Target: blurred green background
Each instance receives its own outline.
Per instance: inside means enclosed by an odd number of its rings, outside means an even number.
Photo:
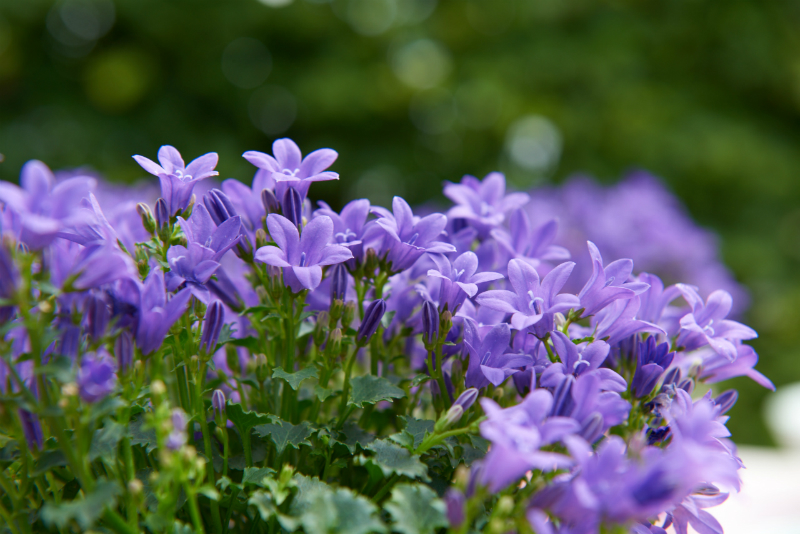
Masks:
[[[290,136],[306,151],[327,145],[338,150],[341,181],[315,185],[314,195],[338,205],[357,194],[385,204],[395,193],[417,203],[440,196],[440,181],[502,169],[518,189],[560,180],[580,170],[610,184],[631,167],[644,168],[663,178],[699,223],[720,233],[723,258],[752,293],[753,301],[746,319],[762,336],[753,343],[762,358],[758,368],[779,385],[800,379],[800,178],[800,2],[773,0],[679,0],[668,2],[557,0],[31,0],[1,0],[0,17],[0,179],[16,181],[23,162],[37,157],[55,168],[89,165],[115,181],[133,181],[145,175],[129,156],[140,153],[153,158],[160,144],[173,144],[190,159],[208,151],[220,152],[220,175],[249,181],[254,169],[239,156],[247,149],[268,150],[275,137]],[[765,392],[747,380],[735,380],[742,394],[729,426],[740,443],[767,444],[772,441],[760,418]],[[534,147],[521,156],[518,146]]]

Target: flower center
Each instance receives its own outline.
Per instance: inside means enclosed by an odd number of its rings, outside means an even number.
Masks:
[[[339,243],[346,243],[350,242],[351,238],[355,238],[356,234],[348,228],[343,232],[339,232],[335,234],[335,237]]]
[[[715,333],[715,331],[713,327],[712,326],[714,322],[713,318],[712,320],[709,320],[709,323],[702,329],[706,332],[712,337],[714,337]]]
[[[455,270],[455,281],[460,281],[461,276],[465,273],[465,269],[461,269],[463,270]]]
[[[489,351],[488,350],[482,358],[480,363],[483,365],[487,364],[488,361],[491,355],[491,352]]]
[[[481,216],[485,216],[489,215],[492,210],[492,208],[487,202],[483,201],[480,205],[480,214]]]
[[[615,277],[613,276],[607,279],[603,287],[607,287],[614,283],[615,279]]]
[[[301,267],[305,267],[307,259],[306,253],[304,252],[302,252],[300,256],[299,262],[299,266]]]
[[[409,239],[407,242],[407,244],[412,245],[415,243],[419,236],[419,233],[414,233]]]
[[[189,174],[185,174],[183,169],[177,169],[172,174],[182,181],[190,181],[193,177]]]
[[[299,171],[299,169],[289,170],[291,169],[284,168],[282,171],[282,173],[289,176],[296,177],[296,175]]]
[[[543,305],[544,301],[543,298],[535,296],[532,290],[528,290],[527,294],[530,298],[529,307],[534,313],[534,314],[539,315],[543,313]]]

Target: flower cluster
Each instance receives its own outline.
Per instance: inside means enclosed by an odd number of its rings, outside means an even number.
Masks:
[[[385,532],[389,517],[394,531],[411,532],[406,514],[432,518],[429,528],[573,534],[607,532],[659,533],[673,524],[677,531],[723,532],[707,509],[738,489],[740,463],[724,423],[737,394],[701,386],[744,375],[771,389],[771,382],[754,369],[758,355],[745,343],[757,334],[732,318],[733,298],[725,289],[703,294],[689,284],[666,285],[656,274],[636,272],[632,259],[604,260],[602,244],[584,243],[587,261],[570,262],[570,250],[557,244],[558,222],[554,218],[534,224],[530,215],[538,193],[508,193],[501,173],[445,184],[444,194],[455,203],[445,212],[418,216],[404,199],[395,196],[390,209],[356,199],[337,211],[321,201],[315,209],[308,197],[312,182],[339,179],[329,168],[338,154],[323,148],[304,157],[293,140],[279,139],[270,154],[250,151],[243,156],[257,168],[251,188],[233,179],[209,187],[218,155],[206,154],[186,165],[176,149],[165,145],[158,153],[159,163],[134,155],[141,168],[159,178],[162,195],[151,205],[105,194],[93,177],[57,177],[40,161],[23,168],[20,186],[0,183],[0,327],[1,436],[18,437],[0,449],[0,467],[7,497],[0,497],[0,510],[13,532],[28,532],[28,506],[43,506],[36,520],[49,528],[100,525],[117,532],[172,532],[174,523],[191,523],[196,532],[227,531]],[[36,462],[36,491],[25,481],[31,460]],[[143,475],[157,504],[141,495]]]

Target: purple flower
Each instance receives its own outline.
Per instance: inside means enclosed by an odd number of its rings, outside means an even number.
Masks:
[[[12,227],[18,240],[34,250],[39,250],[47,246],[57,237],[69,237],[71,228],[93,222],[93,217],[91,213],[81,208],[81,200],[88,196],[95,183],[94,179],[86,177],[74,177],[56,184],[53,174],[45,164],[39,161],[33,160],[26,163],[22,168],[20,181],[21,187],[0,180],[0,199],[14,215]]]
[[[555,443],[567,435],[578,431],[580,427],[573,419],[561,417],[547,417],[553,403],[553,399],[550,393],[543,389],[539,389],[530,393],[520,404],[504,409],[488,398],[483,398],[480,402],[488,419],[480,425],[481,435],[493,443],[481,467],[479,481],[489,486],[490,491],[495,492],[501,490],[519,479],[528,471],[535,469],[550,471],[571,466],[574,461],[565,455],[540,450],[541,447]]]
[[[180,408],[174,408],[171,413],[172,430],[168,436],[166,444],[167,448],[174,451],[179,449],[186,444],[188,437],[186,431],[188,423],[188,419],[184,411]]]
[[[133,341],[130,334],[126,331],[122,331],[116,339],[114,347],[114,352],[117,358],[117,367],[120,373],[124,373],[131,365],[133,361]]]
[[[216,347],[224,322],[224,310],[221,301],[214,301],[208,308],[204,319],[202,332],[199,346],[201,350],[205,350],[208,353],[213,353]]]
[[[5,243],[0,243],[0,299],[13,300],[17,291],[18,277],[18,272],[12,257],[7,248]],[[0,306],[0,325],[2,325],[12,317],[14,310],[14,306]]]
[[[480,237],[486,237],[490,230],[502,224],[506,213],[522,206],[531,199],[527,193],[512,193],[505,196],[505,178],[501,173],[493,172],[488,175],[481,181],[474,177],[468,175],[463,178],[460,184],[446,182],[444,189],[444,195],[451,199],[456,205],[448,211],[448,217],[455,219],[465,219],[477,230]]]
[[[42,450],[44,439],[41,424],[37,415],[29,411],[23,409],[19,409],[18,412],[24,436],[29,448],[34,449]]]
[[[449,310],[454,314],[467,297],[472,298],[477,294],[479,289],[478,284],[486,283],[503,278],[502,274],[491,272],[475,273],[478,269],[478,257],[472,251],[467,251],[456,258],[452,263],[448,257],[441,255],[430,255],[439,270],[429,269],[426,275],[439,279],[439,293],[438,297],[440,311]]]
[[[373,212],[380,217],[372,226],[373,231],[381,230],[386,236],[382,249],[385,254],[393,272],[400,272],[410,267],[425,253],[449,253],[455,251],[455,247],[447,243],[434,240],[441,235],[447,223],[447,218],[442,214],[436,213],[420,218],[415,216],[406,201],[396,196],[393,200],[393,212],[377,207],[373,208]]]
[[[422,322],[423,342],[427,345],[431,344],[437,341],[439,336],[439,331],[440,321],[439,314],[435,305],[429,300],[424,300],[421,312],[422,318]]]
[[[449,523],[452,528],[457,529],[462,525],[465,520],[465,512],[464,508],[466,503],[465,495],[459,490],[455,488],[449,488],[445,494],[444,499],[446,506],[446,515]]]
[[[551,334],[554,352],[561,360],[549,366],[542,372],[540,379],[540,386],[556,388],[560,383],[563,377],[569,375],[577,377],[589,372],[597,375],[600,381],[599,387],[603,390],[621,392],[627,390],[627,384],[623,378],[613,370],[599,367],[607,357],[610,348],[608,344],[603,341],[596,341],[576,345],[571,339],[561,332],[554,330]]]
[[[329,217],[318,217],[311,220],[305,227],[301,237],[296,226],[284,217],[276,214],[270,214],[266,220],[272,239],[278,246],[264,246],[256,252],[255,259],[266,264],[283,268],[284,283],[296,293],[306,289],[315,289],[322,281],[322,266],[340,263],[352,258],[350,250],[343,246],[329,244],[333,235],[333,223]]]
[[[648,332],[652,334],[666,335],[665,331],[658,326],[635,318],[640,307],[640,296],[636,296],[626,300],[622,299],[614,301],[592,317],[591,322],[594,332],[594,337],[605,339],[609,344],[613,345],[639,332]]]
[[[364,313],[364,318],[360,325],[356,334],[356,339],[358,343],[364,344],[368,342],[376,332],[385,313],[386,309],[385,301],[381,299],[377,299],[368,306]]]
[[[756,338],[757,334],[754,330],[738,322],[726,319],[731,310],[732,304],[732,297],[728,292],[721,290],[715,291],[710,295],[705,303],[693,287],[678,283],[678,288],[693,310],[680,319],[681,328],[678,337],[677,343],[687,351],[699,348],[707,344],[716,352],[730,361],[734,361],[737,355],[736,342]]]
[[[553,219],[536,228],[534,228],[526,212],[521,209],[516,209],[511,215],[509,223],[509,232],[502,228],[496,228],[491,231],[491,235],[506,251],[510,255],[510,259],[518,258],[526,261],[535,267],[542,261],[555,261],[562,262],[570,259],[570,253],[566,248],[552,244],[557,232],[558,226],[557,220]]]
[[[479,304],[488,308],[512,314],[510,323],[516,330],[522,330],[542,322],[534,331],[538,337],[542,337],[553,328],[554,314],[574,308],[579,304],[578,298],[569,294],[557,294],[566,282],[575,264],[571,262],[565,262],[556,267],[540,281],[537,271],[529,264],[516,258],[508,263],[508,279],[514,291],[500,290],[489,290],[476,298]]]
[[[226,194],[236,211],[242,218],[242,222],[252,239],[255,230],[263,226],[262,222],[267,214],[262,198],[263,192],[266,191],[274,198],[272,191],[275,183],[270,174],[260,170],[253,176],[252,189],[235,179],[225,180],[221,186],[222,191]]]
[[[509,324],[503,323],[494,326],[482,339],[475,322],[465,317],[464,322],[464,352],[469,355],[469,365],[466,373],[465,384],[468,388],[483,388],[490,383],[496,386],[501,384],[510,376],[517,372],[519,368],[527,366],[533,362],[532,358],[526,354],[508,353],[510,338]]]
[[[578,295],[581,306],[584,310],[583,317],[593,315],[607,306],[613,301],[621,299],[628,299],[647,290],[650,286],[641,282],[628,282],[633,268],[633,262],[629,259],[621,259],[613,262],[604,267],[602,256],[594,243],[588,242],[593,268],[592,275]]]
[[[218,155],[214,153],[208,153],[195,159],[187,167],[178,151],[172,146],[166,145],[159,148],[158,155],[159,165],[144,156],[136,155],[132,157],[145,171],[158,177],[160,182],[161,190],[161,196],[166,201],[170,217],[174,216],[177,212],[186,208],[190,201],[193,190],[198,181],[219,174],[214,170],[218,161]]]
[[[751,346],[736,343],[736,357],[731,361],[725,356],[714,351],[709,347],[705,347],[690,355],[681,358],[686,365],[695,365],[699,360],[701,369],[699,375],[700,380],[710,384],[716,383],[740,376],[747,376],[763,387],[775,391],[775,386],[767,377],[754,369],[758,361],[758,355]]]
[[[363,236],[370,209],[370,203],[366,198],[352,201],[346,204],[339,215],[322,201],[318,202],[320,208],[314,212],[314,216],[329,216],[334,223],[334,242],[350,249],[355,259],[348,262],[349,268],[355,268],[356,262],[361,262],[364,258],[363,244],[361,240]]]
[[[171,269],[166,275],[167,287],[169,291],[173,291],[185,284],[200,301],[207,303],[210,297],[206,284],[220,266],[219,262],[226,252],[238,243],[241,237],[241,223],[238,216],[227,219],[216,228],[205,206],[199,205],[194,208],[189,222],[179,216],[178,221],[187,239],[187,246],[177,245],[170,247],[167,253],[167,259]]]
[[[191,296],[191,292],[188,288],[180,291],[167,302],[164,276],[161,269],[157,268],[152,270],[141,286],[138,325],[136,332],[136,341],[143,354],[147,355],[158,349],[161,345],[167,333],[171,327],[183,314]]]
[[[570,374],[562,375],[554,390],[554,401],[551,415],[570,417],[584,425],[597,414],[601,416],[603,422],[600,433],[623,422],[628,416],[631,404],[623,399],[618,392],[626,389],[625,381],[613,372],[606,373],[599,369],[594,371],[582,374],[576,378]]]
[[[116,382],[116,378],[115,369],[110,360],[110,356],[92,353],[88,353],[83,356],[80,369],[78,372],[76,381],[78,386],[80,397],[86,402],[91,403],[95,403],[103,399],[115,390]]]
[[[303,158],[300,149],[290,138],[277,139],[272,145],[274,157],[264,153],[255,151],[244,152],[243,157],[258,168],[271,172],[271,178],[277,182],[276,189],[277,198],[283,198],[286,187],[294,187],[303,199],[307,196],[311,183],[321,181],[338,180],[339,176],[336,172],[324,171],[333,164],[338,156],[337,152],[327,148],[314,151]]]
[[[675,353],[669,351],[669,343],[665,343],[657,344],[655,337],[651,336],[644,341],[637,341],[637,364],[635,373],[631,383],[631,390],[636,398],[641,398],[650,394],[665,371],[672,363]]]
[[[479,395],[479,390],[475,388],[469,388],[462,392],[459,396],[454,403],[454,406],[458,405],[465,411],[469,409],[474,403],[477,399]]]

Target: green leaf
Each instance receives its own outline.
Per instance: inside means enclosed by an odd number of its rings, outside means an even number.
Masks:
[[[256,490],[248,500],[248,504],[256,507],[262,520],[267,521],[278,512],[277,508],[270,495],[260,490]]]
[[[251,429],[259,425],[272,422],[275,418],[272,415],[260,414],[254,411],[245,411],[241,404],[227,401],[226,412],[228,418],[237,428],[243,435],[249,433]]]
[[[35,477],[44,473],[55,467],[66,466],[67,462],[65,455],[59,448],[54,450],[45,451],[36,462],[32,474]]]
[[[385,476],[389,476],[394,473],[406,476],[413,479],[417,478],[428,480],[426,464],[421,463],[418,456],[412,456],[408,450],[393,443],[387,440],[377,440],[367,446],[367,450],[374,452],[374,456],[366,457],[362,455],[358,459],[361,464],[371,463],[379,467]]]
[[[108,421],[105,426],[94,433],[88,456],[90,461],[100,457],[109,462],[113,461],[116,457],[118,443],[125,436],[125,430],[123,426],[112,421]]]
[[[406,396],[405,392],[401,389],[391,384],[386,378],[369,375],[353,378],[351,381],[352,388],[351,397],[348,403],[363,408],[363,404],[374,404],[380,401],[387,400],[394,398],[402,398]]]
[[[74,381],[76,372],[72,360],[69,358],[61,356],[57,356],[39,369],[36,373],[49,377],[53,377],[63,383]]]
[[[132,420],[129,426],[129,434],[131,445],[140,445],[146,448],[148,453],[156,449],[157,445],[157,441],[155,429],[151,428],[145,428],[146,422],[144,416],[140,415]]]
[[[347,447],[351,454],[355,454],[357,445],[364,449],[375,440],[375,436],[363,430],[355,423],[349,420],[344,426],[341,432],[345,439],[336,440]]]
[[[277,419],[277,423],[260,425],[253,427],[256,434],[262,437],[269,437],[276,446],[278,454],[282,454],[287,445],[297,449],[302,444],[311,445],[306,439],[311,436],[314,431],[308,422],[304,421],[296,425]]]
[[[237,325],[234,323],[230,323],[228,324],[223,324],[217,342],[217,346],[221,346],[233,340],[233,335],[236,331],[235,326]]]
[[[96,520],[103,512],[106,507],[113,508],[116,502],[116,497],[121,493],[121,489],[117,483],[108,481],[100,481],[92,492],[83,499],[75,500],[57,505],[47,501],[41,511],[40,515],[45,524],[50,527],[54,526],[59,529],[65,529],[73,520],[84,530],[91,528]]]
[[[324,388],[317,384],[314,388],[314,391],[318,399],[322,402],[333,396],[338,393],[334,389]]]
[[[437,528],[447,527],[448,523],[445,512],[445,505],[441,499],[437,498],[436,493],[426,486],[419,484],[399,484],[393,488],[390,499],[385,506],[393,520],[392,530],[405,534],[434,534]]]
[[[247,348],[251,352],[255,354],[261,352],[260,347],[260,343],[258,339],[249,335],[248,337],[231,339],[227,341],[228,345]]]
[[[420,420],[410,416],[400,416],[405,422],[405,427],[403,432],[409,435],[413,438],[413,444],[412,448],[416,449],[422,442],[427,434],[433,433],[435,421],[431,420]]]
[[[315,328],[314,324],[308,321],[302,321],[299,326],[297,336],[297,340],[313,332]]]
[[[242,479],[242,485],[252,484],[264,487],[264,479],[271,476],[276,473],[273,469],[266,467],[261,468],[249,467],[245,467]]]
[[[209,485],[205,485],[198,489],[198,493],[208,498],[213,501],[218,502],[220,499],[220,493],[214,488]]]
[[[289,384],[293,390],[297,390],[301,382],[304,380],[312,378],[318,378],[317,368],[311,366],[300,370],[300,371],[293,373],[287,373],[281,368],[275,368],[272,375],[272,378],[279,378],[284,380],[289,383]]]
[[[386,312],[381,319],[381,324],[384,328],[388,328],[392,321],[396,313],[396,310],[392,310]]]
[[[418,374],[412,379],[411,386],[413,387],[417,387],[431,380],[431,376],[426,374]]]
[[[367,499],[345,488],[334,488],[315,479],[297,475],[298,492],[290,508],[290,513],[299,519],[306,534],[328,534],[334,532],[353,534],[384,533],[386,528],[377,515],[379,509]],[[283,520],[281,522],[284,527],[288,527]]]

